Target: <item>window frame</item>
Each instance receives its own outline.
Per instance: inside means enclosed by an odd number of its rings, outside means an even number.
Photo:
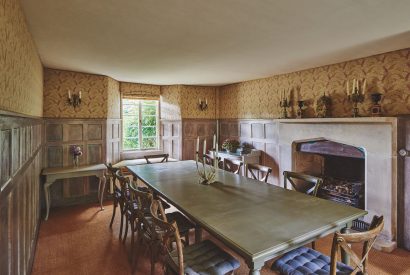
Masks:
[[[121,126],[122,130],[121,137],[121,147],[123,152],[133,152],[152,151],[156,151],[160,150],[161,146],[160,142],[160,132],[159,134],[160,127],[159,123],[160,121],[160,100],[158,99],[131,98],[126,97],[121,97]],[[124,123],[123,102],[124,98],[126,100],[133,100],[138,101],[138,138],[139,148],[124,149],[124,141],[125,135],[124,137],[125,130]],[[155,124],[156,134],[155,138],[156,142],[156,147],[146,148],[141,148],[142,146],[143,135],[142,130],[143,127],[142,122],[142,109],[144,101],[155,101],[156,111],[155,120],[156,126]],[[149,116],[155,116],[153,115],[146,115]]]

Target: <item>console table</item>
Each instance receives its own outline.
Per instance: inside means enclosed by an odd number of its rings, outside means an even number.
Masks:
[[[247,175],[246,165],[250,163],[253,164],[259,164],[260,161],[261,151],[256,149],[252,149],[249,153],[244,154],[232,153],[228,153],[225,151],[219,151],[218,153],[218,157],[220,157],[222,162],[225,158],[232,159],[234,159],[242,161],[244,165],[243,168],[244,173],[240,173],[245,176]],[[216,151],[210,150],[211,155]]]
[[[46,207],[46,213],[45,220],[48,220],[50,205],[51,202],[50,197],[50,187],[56,180],[60,179],[64,179],[80,177],[91,176],[96,176],[99,180],[98,195],[98,199],[100,203],[101,210],[103,210],[103,197],[105,188],[106,180],[105,174],[106,170],[106,166],[103,164],[97,164],[95,165],[91,165],[75,167],[53,168],[46,168],[42,170],[42,175],[45,176],[44,191],[45,195]]]

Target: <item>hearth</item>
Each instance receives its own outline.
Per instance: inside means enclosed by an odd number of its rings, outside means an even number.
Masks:
[[[350,181],[341,179],[327,178],[325,176],[323,185],[319,188],[318,195],[320,197],[337,202],[349,205],[357,208],[364,209],[364,182],[360,181]]]

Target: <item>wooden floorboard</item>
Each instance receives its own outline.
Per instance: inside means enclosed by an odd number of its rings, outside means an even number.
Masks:
[[[104,211],[100,211],[97,203],[85,205],[51,209],[49,220],[41,223],[38,241],[32,273],[33,275],[54,274],[74,274],[78,275],[99,274],[132,274],[128,258],[129,242],[124,245],[118,240],[119,224],[119,218],[115,222],[112,230],[108,227],[113,207],[107,202]],[[389,254],[373,250],[370,255],[369,274],[390,274],[399,275],[410,274],[410,252],[399,249]],[[318,241],[317,246],[320,251],[330,256],[331,235]],[[140,258],[136,274],[150,274],[150,266],[148,258]],[[248,268],[241,258],[228,250],[231,253],[241,261],[241,266],[234,274],[248,274]],[[277,274],[269,269],[273,261],[269,261],[263,269],[261,274]],[[156,271],[157,274],[164,274],[161,267],[158,263]],[[206,231],[203,238],[210,238]]]

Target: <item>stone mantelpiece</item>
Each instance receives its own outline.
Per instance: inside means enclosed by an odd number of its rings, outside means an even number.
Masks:
[[[369,213],[364,220],[369,221],[374,214],[385,216],[385,227],[382,236],[383,242],[379,242],[381,248],[385,247],[388,250],[395,247],[397,234],[397,148],[398,118],[386,117],[373,118],[365,117],[363,118],[337,118],[315,119],[288,119],[278,120],[279,144],[279,174],[282,178],[282,172],[286,170],[295,170],[295,142],[320,138],[353,146],[363,148],[366,156],[365,165],[365,181],[366,189],[365,208]]]

